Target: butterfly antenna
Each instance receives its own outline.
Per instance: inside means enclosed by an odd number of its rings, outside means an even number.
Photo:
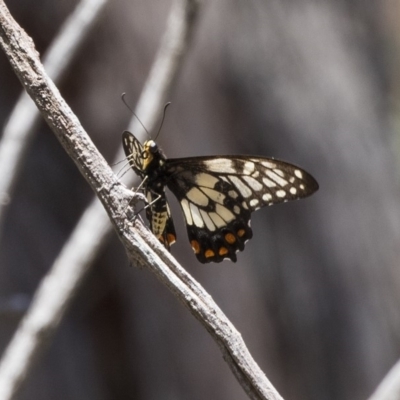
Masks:
[[[121,98],[126,107],[128,108],[137,119],[147,134],[150,139],[151,137],[149,133],[144,125],[136,114],[128,104],[125,99],[126,93],[122,93]]]
[[[163,116],[160,127],[154,140],[156,140],[159,135],[160,132],[163,125],[164,119],[165,119],[166,111],[168,107],[171,103],[172,102],[167,102],[169,103],[166,103],[164,107]]]

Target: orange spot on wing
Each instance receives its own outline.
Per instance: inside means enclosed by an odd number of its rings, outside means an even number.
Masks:
[[[176,236],[174,234],[170,233],[168,235],[167,233],[167,238],[169,245],[171,245],[175,243],[176,241]]]
[[[243,229],[239,229],[237,233],[237,234],[239,237],[243,237],[246,233],[247,232]]]
[[[219,250],[219,254],[220,256],[224,256],[224,255],[228,254],[228,249],[225,247],[221,247]]]
[[[225,236],[225,240],[230,244],[232,244],[236,242],[236,237],[231,233],[227,233]]]
[[[215,254],[213,250],[209,249],[207,249],[204,254],[205,254],[206,259],[207,258],[211,258],[215,256]]]
[[[199,254],[200,252],[200,245],[198,241],[194,240],[192,240],[191,243],[192,248],[195,254]]]

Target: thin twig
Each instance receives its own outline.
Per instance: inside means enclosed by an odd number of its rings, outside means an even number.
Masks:
[[[225,359],[250,398],[277,400],[281,398],[250,355],[240,335],[207,293],[176,261],[161,245],[149,231],[137,219],[132,223],[125,217],[124,212],[129,197],[126,190],[117,180],[82,128],[77,119],[61,97],[58,91],[45,73],[30,39],[13,20],[2,0],[0,0],[0,44],[5,52],[15,72],[43,115],[47,122],[102,202],[133,263],[150,269],[190,311],[198,319],[220,346]]]
[[[24,160],[24,156],[28,148],[40,118],[38,109],[24,90],[17,102],[4,129],[0,146],[0,233],[5,213],[13,195],[14,187],[17,180]],[[55,83],[60,81],[99,16],[108,0],[82,0],[66,20],[44,56],[44,68]]]
[[[397,362],[391,369],[368,400],[396,400],[400,399],[400,361]]]

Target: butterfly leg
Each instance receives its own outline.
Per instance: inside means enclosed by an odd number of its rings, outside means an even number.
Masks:
[[[132,192],[133,190],[134,194],[128,203],[126,209],[133,203],[135,203],[139,200],[143,201],[144,203],[148,203],[148,201],[146,197],[145,197],[141,192],[139,197],[139,191],[143,189],[142,188],[148,177],[146,176],[135,190],[134,191],[132,187]],[[139,212],[143,210],[143,208],[139,211]],[[138,212],[134,213],[137,214],[137,213]]]
[[[149,203],[148,199],[145,200],[146,204],[146,205],[139,210],[135,212],[135,216],[139,214],[141,211],[146,210],[149,208],[158,201],[159,201],[162,196],[160,193],[155,199],[152,199]]]
[[[146,182],[148,178],[148,176],[145,176],[144,178],[136,189],[134,193],[136,194],[137,193],[140,191]]]
[[[158,194],[156,198],[152,199],[149,203],[147,199],[147,204],[140,210],[139,211],[139,212],[145,210],[150,207],[154,204],[161,199],[162,195],[160,194]]]

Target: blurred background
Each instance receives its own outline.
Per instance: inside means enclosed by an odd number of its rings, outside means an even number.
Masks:
[[[399,138],[400,2],[396,0],[297,0],[204,0],[190,50],[170,98],[171,104],[158,143],[170,157],[221,154],[253,154],[277,157],[303,167],[317,179],[321,189],[309,199],[260,210],[252,218],[254,237],[235,263],[199,265],[189,245],[180,210],[170,195],[179,240],[171,252],[205,288],[241,333],[256,361],[286,400],[365,400],[400,356],[400,257]],[[131,267],[115,233],[100,254],[55,337],[22,390],[19,399],[151,400],[166,399],[247,399],[208,333],[149,272]],[[0,247],[0,347],[4,350],[43,276],[50,267],[94,194],[44,122],[40,124],[32,143],[6,216]],[[59,88],[96,145],[110,163],[121,144],[121,132],[127,128],[131,115],[119,98],[126,91],[133,107],[140,95],[162,35],[171,3],[167,1],[116,0],[109,2]],[[6,2],[13,16],[32,37],[41,55],[78,2],[69,0],[15,0]],[[0,53],[0,123],[3,127],[22,89],[4,55]]]

